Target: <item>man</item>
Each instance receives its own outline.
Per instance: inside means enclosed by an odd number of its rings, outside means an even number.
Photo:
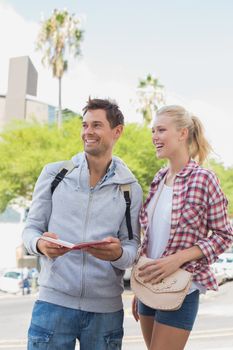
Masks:
[[[26,267],[24,267],[22,271],[22,295],[24,295],[26,291],[26,294],[30,294],[31,291],[30,290],[29,273],[29,269]]]
[[[62,166],[63,162],[49,164],[43,170],[36,184],[32,204],[23,234],[24,243],[28,251],[32,254],[40,256],[41,264],[39,300],[35,302],[29,333],[28,349],[70,350],[75,348],[76,338],[80,343],[80,350],[94,350],[121,349],[123,333],[123,315],[121,295],[123,291],[123,274],[125,269],[131,266],[135,258],[139,241],[139,233],[138,214],[141,206],[142,196],[142,191],[134,176],[119,158],[112,156],[113,146],[122,134],[124,121],[124,117],[116,104],[107,100],[95,99],[90,99],[84,109],[82,136],[84,147],[84,152],[78,154],[72,158],[75,168],[63,178],[51,195],[51,184]],[[75,243],[80,241],[109,240],[110,244],[87,247],[81,250],[73,250],[41,239],[41,235],[57,238]],[[129,240],[126,216],[126,202],[121,188],[123,184],[129,184],[131,201],[130,211],[133,239]]]

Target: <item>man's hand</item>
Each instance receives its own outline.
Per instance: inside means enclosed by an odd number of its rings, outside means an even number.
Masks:
[[[70,248],[66,248],[54,243],[39,239],[37,242],[37,249],[43,254],[49,258],[55,258],[59,256],[63,255],[69,251],[70,251]],[[55,238],[57,239],[59,237],[55,234],[50,232],[46,232],[42,235],[45,236]]]
[[[90,247],[83,249],[83,250],[97,258],[103,260],[109,261],[113,261],[118,259],[121,257],[123,250],[121,246],[121,243],[119,239],[112,237],[108,237],[105,239],[109,241],[112,243],[105,245],[101,245]]]

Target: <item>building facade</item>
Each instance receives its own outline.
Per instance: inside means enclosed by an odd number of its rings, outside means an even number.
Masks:
[[[37,92],[37,81],[38,75],[36,70],[28,56],[10,58],[8,80],[8,87],[6,95],[0,95],[0,129],[3,129],[5,125],[14,120],[30,121],[35,120],[44,123],[54,123],[56,119],[56,108],[43,102],[38,101],[34,98],[29,98],[28,95],[32,96],[36,96]]]

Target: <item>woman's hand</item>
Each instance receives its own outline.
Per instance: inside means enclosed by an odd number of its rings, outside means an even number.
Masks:
[[[169,256],[157,259],[151,262],[147,263],[140,267],[140,271],[139,275],[140,277],[144,277],[144,283],[152,281],[153,285],[160,282],[166,277],[178,270],[178,269],[183,263],[178,254],[174,254]]]
[[[138,307],[138,300],[136,296],[134,295],[132,302],[132,313],[135,320],[137,321],[139,320]]]

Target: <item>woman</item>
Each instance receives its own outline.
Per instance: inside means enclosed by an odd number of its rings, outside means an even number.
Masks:
[[[183,350],[193,326],[198,309],[199,295],[209,289],[217,290],[217,284],[210,266],[217,258],[233,241],[232,228],[227,218],[227,201],[219,186],[218,178],[209,170],[201,167],[211,148],[204,135],[202,125],[199,119],[191,114],[182,107],[175,106],[165,106],[158,110],[152,130],[152,139],[159,159],[168,159],[169,164],[167,168],[162,168],[156,175],[151,185],[149,195],[141,211],[140,218],[141,224],[145,232],[141,253],[154,260],[150,263],[145,264],[141,269],[140,276],[144,278],[144,282],[151,281],[158,283],[181,267],[192,273],[192,285],[180,309],[173,311],[165,311],[155,310],[145,305],[134,297],[132,306],[135,319],[140,321],[144,340],[149,350]]]

